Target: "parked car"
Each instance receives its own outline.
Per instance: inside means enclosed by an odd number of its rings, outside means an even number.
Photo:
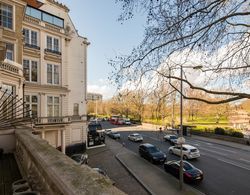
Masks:
[[[107,135],[113,131],[110,129],[105,129],[105,134]]]
[[[133,133],[129,135],[128,134],[128,139],[135,142],[139,142],[143,141],[143,139],[142,135],[141,135],[137,133]]]
[[[161,151],[155,146],[151,144],[147,143],[143,144],[142,143],[139,147],[139,152],[140,156],[148,160],[153,163],[164,163],[166,159],[166,154],[165,154]]]
[[[108,135],[110,138],[115,139],[120,139],[120,134],[117,132],[111,131]]]
[[[184,144],[182,145],[183,149],[183,159],[191,159],[200,157],[200,153],[198,149],[196,147],[186,144]],[[178,144],[177,146],[173,146],[169,147],[168,151],[170,152],[168,153],[174,154],[180,156],[180,150],[181,148]]]
[[[124,124],[127,125],[131,125],[131,121],[129,119],[125,119],[127,120],[124,120]]]
[[[88,164],[88,155],[86,153],[83,153],[79,154],[75,154],[69,157],[72,159],[77,162],[77,164],[81,165],[82,164]]]
[[[199,169],[194,166],[190,163],[186,161],[183,161],[183,177],[184,181],[188,183],[196,181],[200,181],[203,180],[203,172]],[[165,171],[170,173],[176,177],[179,178],[180,161],[172,160],[174,161],[169,161],[164,163],[164,167]]]

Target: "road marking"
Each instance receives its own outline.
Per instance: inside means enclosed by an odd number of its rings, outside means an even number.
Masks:
[[[221,159],[217,159],[217,160],[230,164],[240,168],[245,169],[249,171],[250,171],[250,168],[237,164],[233,162],[228,161]]]
[[[215,151],[209,150],[210,149],[200,148],[200,150],[202,150],[209,151],[209,152],[218,154],[224,156],[228,156],[228,154],[223,153]]]
[[[250,163],[250,160],[245,160],[247,159],[240,158],[240,160],[245,162]]]

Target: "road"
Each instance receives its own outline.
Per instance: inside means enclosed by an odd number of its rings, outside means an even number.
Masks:
[[[198,159],[189,160],[193,165],[200,169],[204,172],[204,179],[201,183],[197,184],[192,184],[192,186],[199,190],[208,195],[250,195],[250,152],[248,151],[239,149],[214,143],[210,143],[192,138],[186,138],[186,143],[190,144],[197,147],[200,151],[201,157]],[[179,157],[168,153],[169,143],[163,141],[163,134],[155,131],[156,130],[148,131],[144,131],[140,129],[133,127],[118,127],[111,124],[107,122],[102,123],[103,128],[115,128],[114,130],[120,131],[121,136],[121,140],[117,140],[121,143],[124,143],[127,148],[136,153],[138,153],[138,147],[140,143],[131,142],[126,137],[132,132],[137,132],[141,134],[144,138],[144,143],[150,143],[155,145],[167,154],[167,160],[179,159]],[[154,165],[158,166],[163,169],[163,165]]]

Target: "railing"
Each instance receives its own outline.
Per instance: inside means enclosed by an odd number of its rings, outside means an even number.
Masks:
[[[70,116],[54,117],[40,117],[36,118],[34,122],[36,124],[34,125],[49,124],[65,124],[69,123],[76,122],[86,121],[87,119],[85,115],[80,116],[76,115],[78,116]]]
[[[40,23],[40,20],[26,15],[25,16],[24,20],[29,23],[38,24]]]
[[[52,53],[57,55],[61,55],[61,52],[54,50],[46,48],[44,51],[48,53]]]
[[[26,43],[25,42],[25,47],[31,48],[34,49],[40,50],[40,47],[39,46]]]
[[[4,62],[0,62],[0,69],[3,69],[16,74],[19,74],[19,68],[14,65],[12,65],[8,63]]]
[[[33,135],[31,130],[23,129],[16,129],[15,133],[16,147],[15,153],[18,165],[23,177],[27,180],[33,191],[39,191],[41,195],[57,194],[70,195],[99,194],[122,195],[125,194],[111,184],[113,183],[109,179],[94,171],[86,165],[78,165],[68,157],[51,146],[44,140],[42,140],[39,136]]]

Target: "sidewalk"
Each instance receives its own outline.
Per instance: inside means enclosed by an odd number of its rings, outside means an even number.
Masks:
[[[184,184],[183,192],[179,190],[179,184],[178,180],[158,167],[150,163],[136,154],[122,146],[121,144],[115,141],[110,139],[106,139],[106,144],[116,155],[116,157],[127,169],[147,190],[150,194],[157,195],[202,195],[202,193],[188,185]]]
[[[248,151],[250,152],[250,146],[242,144],[240,144],[232,142],[216,139],[200,136],[194,135],[193,135],[192,134],[192,138],[199,140],[208,142],[213,143],[215,143],[221,145],[232,147]]]

